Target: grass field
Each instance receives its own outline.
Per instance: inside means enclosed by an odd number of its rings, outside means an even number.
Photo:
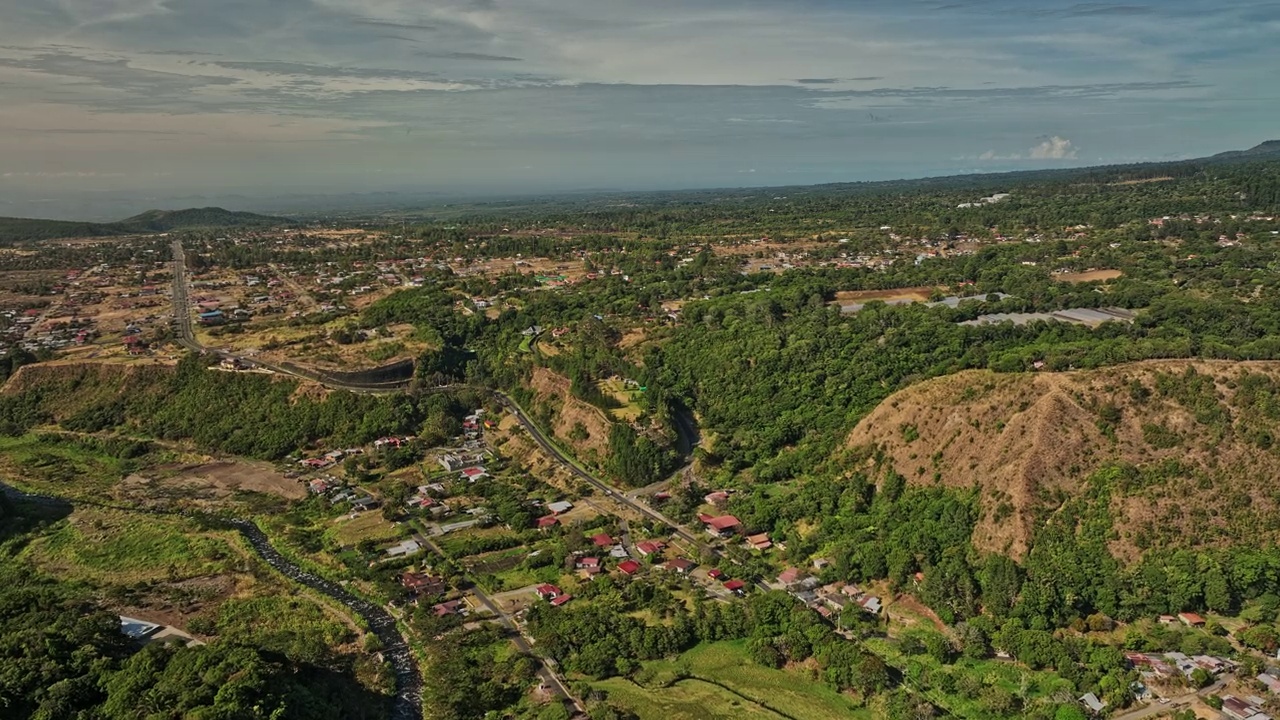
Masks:
[[[675,660],[646,663],[644,668],[656,678],[673,677],[686,673],[690,676],[667,687],[643,688],[625,679],[614,678],[592,684],[608,692],[610,701],[628,707],[644,720],[676,720],[704,718],[794,718],[798,720],[816,720],[828,718],[872,718],[871,713],[847,696],[799,671],[776,670],[757,665],[746,656],[745,641],[730,641],[701,645],[685,653]]]
[[[345,515],[334,520],[328,532],[338,543],[344,546],[352,546],[364,540],[385,541],[399,540],[402,531],[385,518],[380,511],[362,513],[352,519]]]
[[[32,433],[16,437],[0,437],[0,478],[12,480],[25,489],[68,495],[97,495],[96,499],[106,499],[102,496],[131,469],[129,463],[76,442],[61,442],[56,439]]]
[[[171,581],[225,572],[244,556],[242,550],[221,534],[200,530],[191,522],[177,518],[162,518],[94,508],[79,508],[47,533],[35,538],[23,551],[23,555],[40,567],[62,577],[87,580],[95,584],[126,584],[150,581]]]
[[[1033,671],[1019,664],[995,659],[975,660],[962,658],[946,668],[954,678],[964,675],[977,679],[981,684],[998,686],[1012,693],[1025,697],[1029,703],[1048,698],[1058,692],[1066,692],[1069,696],[1074,689],[1070,682],[1048,671]],[[940,672],[943,666],[927,655],[904,656],[894,641],[881,638],[872,638],[865,641],[868,647],[889,664],[902,669],[910,665],[925,668],[930,673]],[[979,701],[957,694],[945,695],[936,691],[925,694],[930,701],[957,717],[980,719],[990,714]]]
[[[621,380],[615,378],[598,382],[598,387],[603,393],[614,398],[622,406],[609,411],[616,421],[631,422],[637,419],[643,413],[639,403],[631,398],[639,395],[639,390],[627,390]]]
[[[754,719],[785,720],[785,716],[761,707],[717,686],[697,680],[684,680],[670,687],[654,690],[644,689],[625,679],[612,678],[592,685],[606,692],[610,702],[627,708],[636,713],[641,720],[701,720],[705,718],[716,720]]]

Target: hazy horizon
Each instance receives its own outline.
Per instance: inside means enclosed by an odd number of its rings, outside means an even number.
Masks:
[[[1176,0],[1159,4],[992,0],[947,3],[819,0],[624,4],[581,0],[451,0],[423,2],[404,0],[24,0],[7,9],[0,30],[0,214],[103,219],[178,200],[246,195],[256,208],[288,196],[384,192],[455,197],[511,197],[584,190],[647,190],[796,185],[1177,159],[1245,148],[1276,136],[1280,96],[1268,74],[1280,65],[1280,4]]]

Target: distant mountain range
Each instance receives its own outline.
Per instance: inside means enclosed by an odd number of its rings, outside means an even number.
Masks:
[[[1246,150],[1229,151],[1202,158],[1131,164],[1001,172],[885,181],[846,182],[804,186],[718,188],[660,191],[591,190],[537,194],[512,194],[505,197],[446,197],[434,192],[384,192],[286,196],[273,199],[243,196],[206,197],[202,199],[262,208],[287,207],[309,219],[394,218],[396,222],[406,219],[443,219],[473,215],[515,215],[532,212],[544,212],[553,207],[607,208],[621,202],[655,205],[759,195],[763,193],[790,194],[799,192],[827,194],[892,192],[951,187],[994,188],[1028,182],[1051,181],[1103,181],[1107,178],[1139,177],[1159,174],[1186,175],[1209,167],[1280,159],[1280,140],[1269,140]],[[294,225],[294,219],[209,207],[168,211],[150,210],[123,220],[105,223],[0,217],[0,246],[51,238],[115,236],[204,228]],[[199,202],[202,198],[188,197],[174,202]],[[128,206],[122,198],[112,202]]]
[[[217,207],[205,207],[170,211],[152,210],[115,222],[105,223],[0,217],[0,244],[7,244],[65,237],[103,237],[138,234],[146,234],[203,228],[248,227],[270,227],[293,224],[291,219],[228,210]]]

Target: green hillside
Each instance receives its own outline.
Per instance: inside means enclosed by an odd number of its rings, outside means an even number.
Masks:
[[[265,227],[292,224],[290,219],[227,210],[217,207],[170,210],[151,210],[113,223],[100,223],[21,218],[0,218],[0,245],[5,245],[67,237],[104,237],[200,228],[243,227]]]

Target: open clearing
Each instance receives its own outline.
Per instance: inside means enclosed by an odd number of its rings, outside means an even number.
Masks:
[[[1103,269],[1077,273],[1056,273],[1052,276],[1054,280],[1060,282],[1073,283],[1112,280],[1122,276],[1124,272],[1114,269]]]
[[[230,531],[203,531],[193,521],[182,518],[145,517],[113,510],[84,507],[78,508],[65,520],[31,542],[23,551],[24,556],[46,571],[61,577],[109,585],[154,582],[172,582],[229,572],[246,555]]]
[[[208,488],[223,496],[239,491],[261,492],[293,500],[305,497],[306,489],[301,483],[284,477],[268,464],[243,461],[211,462],[183,469],[175,475],[159,480],[162,484],[195,488]]]
[[[676,660],[645,663],[645,668],[654,674],[655,684],[678,677],[677,668],[691,676],[664,687],[644,688],[626,679],[616,678],[591,684],[608,692],[611,700],[626,706],[645,720],[666,720],[712,718],[794,718],[801,720],[833,718],[871,718],[871,712],[849,697],[822,683],[812,680],[802,672],[771,669],[752,662],[747,655],[745,641],[729,641],[700,645],[683,654]]]
[[[701,720],[705,718],[729,720],[748,718],[786,719],[784,715],[765,709],[715,685],[694,679],[683,680],[669,687],[653,690],[645,689],[623,678],[612,678],[592,685],[606,692],[610,700],[631,710],[642,720]]]
[[[926,286],[879,290],[860,290],[838,291],[835,295],[835,303],[840,305],[863,303],[874,301],[906,301],[927,302],[935,288]]]

